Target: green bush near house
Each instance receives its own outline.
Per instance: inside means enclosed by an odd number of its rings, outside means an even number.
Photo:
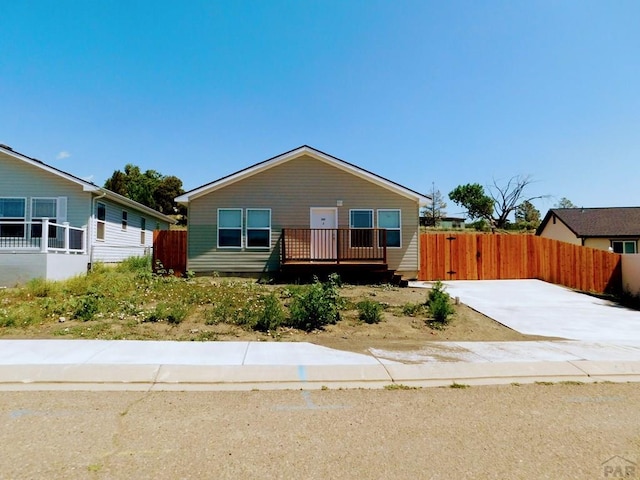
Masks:
[[[368,324],[374,324],[379,323],[382,319],[382,313],[383,309],[382,305],[378,302],[367,299],[359,302],[356,304],[359,314],[359,319],[364,322]]]
[[[278,297],[273,293],[261,297],[259,303],[257,313],[255,317],[255,321],[251,327],[255,330],[265,332],[272,332],[278,329],[285,321],[285,313]]]
[[[165,321],[170,324],[179,324],[184,320],[188,312],[188,310],[186,306],[180,303],[168,303],[162,302],[157,305],[146,317],[143,321],[150,322],[158,322]]]
[[[453,314],[455,311],[451,302],[449,294],[445,292],[445,287],[440,281],[436,281],[433,285],[428,295],[427,306],[427,310],[431,317],[433,322],[443,325],[447,324],[449,320],[449,316]]]
[[[419,315],[423,310],[425,305],[421,303],[416,304],[414,303],[407,303],[402,306],[402,311],[403,315],[409,316],[413,317]]]
[[[327,281],[323,283],[315,278],[313,284],[301,288],[299,292],[293,295],[293,299],[290,306],[290,315],[289,326],[307,331],[311,331],[315,329],[319,329],[329,324],[335,324],[339,319],[339,296],[338,292],[339,278],[337,275],[331,275]]]

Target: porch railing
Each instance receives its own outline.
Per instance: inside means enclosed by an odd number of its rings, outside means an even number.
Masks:
[[[71,227],[67,221],[61,224],[52,222],[45,218],[41,221],[21,222],[0,220],[0,250],[23,251],[34,251],[44,253],[50,252],[63,253],[86,253],[86,228]]]
[[[335,262],[378,263],[387,264],[387,229],[316,229],[286,228],[282,230],[281,243],[281,263],[300,262]]]

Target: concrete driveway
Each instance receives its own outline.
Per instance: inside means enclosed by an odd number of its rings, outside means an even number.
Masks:
[[[513,329],[525,334],[539,335],[591,342],[601,342],[617,344],[640,345],[640,312],[621,307],[611,302],[587,295],[575,292],[567,288],[537,280],[486,280],[484,281],[445,281],[447,292],[453,297],[459,297],[461,302],[499,322]],[[430,282],[414,282],[411,286],[428,286]]]

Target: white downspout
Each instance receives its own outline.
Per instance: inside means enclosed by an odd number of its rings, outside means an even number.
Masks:
[[[93,236],[95,225],[95,219],[96,201],[104,198],[107,194],[107,192],[104,192],[100,195],[96,196],[92,198],[90,221],[88,237],[87,241],[89,249],[89,263],[92,269],[93,265]]]

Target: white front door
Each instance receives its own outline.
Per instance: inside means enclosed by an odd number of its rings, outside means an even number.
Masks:
[[[331,260],[337,258],[337,244],[336,240],[337,218],[337,208],[333,207],[312,207],[310,211],[311,245],[310,244],[311,258],[318,260]]]

